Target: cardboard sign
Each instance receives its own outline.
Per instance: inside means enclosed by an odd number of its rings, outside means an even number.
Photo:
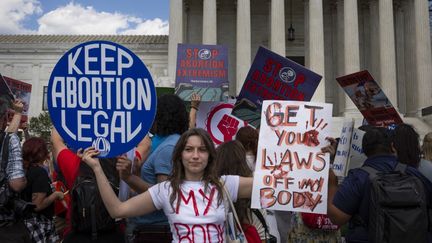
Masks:
[[[369,124],[375,126],[383,126],[385,127],[392,124],[399,124],[403,122],[399,115],[383,91],[367,70],[359,72],[337,78],[335,78],[360,111]]]
[[[224,142],[233,140],[238,130],[242,127],[246,126],[248,124],[240,119],[231,115],[232,109],[234,105],[229,103],[213,102],[206,102],[200,104],[200,108],[197,114],[197,118],[196,125],[197,127],[205,129],[209,134],[215,144],[218,145]]]
[[[23,110],[21,119],[20,124],[24,124],[23,123],[28,121],[28,111],[30,102],[32,86],[31,84],[18,80],[8,77],[4,76],[4,79],[9,87],[14,96],[16,100],[20,100],[23,104]],[[13,112],[11,112],[9,116],[9,121],[11,121],[13,116]]]
[[[56,65],[50,77],[48,89],[48,106],[50,115],[54,125],[67,144],[74,149],[85,148],[93,146],[101,152],[101,157],[112,157],[127,152],[142,140],[149,130],[153,122],[156,110],[156,93],[152,78],[144,63],[133,52],[118,44],[106,41],[93,41],[80,44],[72,48],[63,55]]]
[[[332,168],[336,176],[340,177],[345,175],[345,171],[347,167],[346,167],[349,156],[351,141],[354,124],[354,120],[352,119],[349,121],[347,121],[343,123],[343,125],[336,153],[334,161]]]
[[[365,133],[364,131],[354,128],[353,130],[350,149],[350,154],[349,159],[348,168],[346,171],[345,176],[346,176],[349,170],[352,169],[361,167],[367,158],[362,149],[362,140]]]
[[[322,77],[300,65],[263,47],[259,47],[258,51],[252,64],[238,97],[233,113],[237,117],[248,122],[253,126],[257,127],[260,121],[262,100],[287,100],[310,101]]]
[[[229,95],[228,68],[228,51],[225,46],[217,45],[204,45],[182,44],[178,44],[177,55],[176,84],[175,94],[184,100],[190,101],[191,93],[198,93],[201,97],[201,101],[226,101]]]
[[[11,105],[14,99],[14,96],[7,83],[3,76],[0,73],[0,115],[3,115],[3,112],[7,112]]]
[[[278,101],[268,100],[263,102],[261,123],[252,197],[252,208],[265,208],[276,210],[307,212],[326,214],[327,208],[327,190],[329,165],[329,154],[321,153],[321,148],[329,143],[324,139],[331,133],[332,104],[294,101]]]

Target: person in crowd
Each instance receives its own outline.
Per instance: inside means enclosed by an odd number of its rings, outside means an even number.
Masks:
[[[22,161],[22,154],[20,141],[16,133],[6,133],[5,130],[7,123],[7,111],[11,105],[10,100],[3,96],[0,99],[0,156],[2,163],[6,153],[8,154],[6,167],[2,174],[5,178],[0,186],[6,190],[8,190],[13,194],[20,192],[25,188],[27,183]],[[10,206],[1,207],[0,214],[0,242],[7,243],[24,243],[31,242],[30,233],[29,235],[23,221]],[[14,106],[15,114],[22,112],[22,104],[15,102],[18,106]],[[7,135],[9,138],[9,143],[5,143]]]
[[[6,129],[6,132],[11,133],[17,133],[21,123],[22,114],[23,110],[23,103],[19,100],[14,100],[12,103],[12,109],[14,112],[12,119],[8,125]]]
[[[432,161],[432,132],[429,132],[424,136],[422,148],[423,157],[427,160],[430,161]]]
[[[243,146],[246,152],[246,161],[248,166],[252,172],[255,171],[256,159],[258,144],[259,134],[258,130],[250,126],[241,127],[237,132],[235,140],[239,141]],[[286,218],[291,216],[291,212],[285,212],[281,211],[279,216],[279,211],[270,210],[266,210],[263,214],[267,223],[269,227],[270,234],[276,237],[280,242],[279,225],[281,227],[281,231],[287,233],[284,235],[287,235],[289,228],[289,220]],[[278,224],[276,217],[277,213],[279,218],[280,215],[280,223]],[[262,232],[259,231],[261,236]],[[286,237],[283,239],[286,240]]]
[[[189,128],[195,128],[196,126],[196,118],[199,107],[201,101],[201,97],[199,94],[195,93],[194,92],[191,96],[191,102],[189,116]]]
[[[29,132],[29,124],[27,122],[23,122],[21,125],[21,130],[22,128],[24,140],[26,140],[30,138],[31,136]]]
[[[334,224],[329,220],[328,216],[324,214],[304,213],[293,213],[291,224],[292,229],[289,233],[289,242],[301,242],[307,239],[311,243],[324,242],[333,243],[342,242],[341,233],[338,226]],[[335,157],[339,140],[339,138],[328,137],[326,139],[330,144],[326,146],[321,149],[322,152],[330,154],[330,164],[333,164]]]
[[[217,173],[219,176],[226,175],[238,175],[244,177],[252,177],[253,173],[246,161],[246,152],[241,143],[234,140],[220,144],[216,150],[215,162],[217,166]],[[251,209],[251,203],[250,199],[239,199],[234,205],[238,216],[249,243],[254,243],[258,238],[259,242],[266,239],[264,228],[260,221],[253,213]]]
[[[133,168],[131,171],[133,175],[140,176],[141,174],[141,170],[142,166],[147,159],[151,151],[151,145],[152,141],[149,135],[147,134],[143,140],[136,146],[135,151],[134,161],[132,166]],[[117,163],[117,168],[120,172],[124,171],[123,167],[124,168],[130,169],[128,167],[128,163]]]
[[[45,159],[46,161],[50,155],[45,141],[42,138],[34,137],[25,141],[22,148],[23,159],[26,172],[27,185],[21,195],[24,200],[31,202],[36,206],[31,216],[27,217],[24,221],[31,235],[33,242],[55,242],[60,239],[56,232],[53,221],[54,211],[54,200],[62,200],[64,196],[62,192],[57,191],[53,192],[51,186],[51,181],[46,170],[43,168]]]
[[[103,172],[99,160],[95,157],[100,153],[93,148],[87,148],[84,152],[83,160],[91,167],[96,175],[98,186],[104,202],[112,217],[131,217],[148,214],[161,209],[169,219],[173,242],[187,241],[192,242],[215,242],[224,241],[224,223],[225,219],[224,194],[224,186],[234,201],[238,198],[247,198],[251,197],[253,178],[234,176],[216,176],[215,150],[214,145],[207,132],[202,129],[194,128],[183,133],[176,145],[172,156],[173,170],[167,181],[156,184],[147,191],[136,196],[124,202],[120,201],[107,183],[107,179]]]
[[[126,159],[119,159],[117,168],[120,170],[121,179],[125,181],[135,192],[140,193],[144,192],[152,185],[165,181],[171,173],[172,169],[172,155],[175,145],[183,132],[187,130],[189,125],[188,114],[183,101],[176,95],[169,94],[158,97],[156,117],[151,131],[154,134],[150,143],[144,143],[143,150],[150,150],[148,157],[142,166],[140,171],[141,177],[130,173],[130,167],[131,161]],[[167,218],[160,209],[150,214],[140,217],[128,219],[126,234],[129,242],[153,242],[156,240],[159,242],[171,242],[171,233],[169,227]]]
[[[360,168],[350,170],[348,175],[344,180],[341,185],[338,186],[337,178],[331,169],[329,174],[328,201],[328,215],[333,223],[340,225],[350,223],[346,237],[347,242],[368,242],[368,227],[363,224],[359,224],[359,218],[361,222],[368,222],[369,216],[369,190],[367,189],[370,182],[368,173]],[[369,166],[381,172],[389,172],[394,171],[398,162],[397,158],[394,153],[391,137],[387,129],[374,127],[367,130],[363,138],[362,145],[363,151],[367,157],[363,166]],[[432,185],[427,183],[424,178],[414,167],[408,166],[406,171],[422,180],[425,186],[426,193],[432,193]]]
[[[432,182],[432,132],[429,132],[429,133],[425,135],[423,140],[422,151],[423,157],[420,162],[419,168],[418,168],[420,172]]]
[[[391,133],[392,135],[393,146],[397,154],[398,160],[402,163],[412,166],[418,169],[428,180],[432,182],[432,163],[422,158],[422,153],[419,139],[420,137],[414,128],[414,127],[408,124],[398,124]],[[425,136],[426,143],[427,145],[427,136]],[[425,145],[422,149],[424,150]]]
[[[237,131],[236,137],[235,139],[241,143],[246,151],[246,160],[248,165],[252,172],[253,171],[255,170],[256,157],[257,153],[258,143],[259,134],[257,130],[250,126],[246,126],[241,128]]]
[[[392,140],[392,145],[394,148],[398,159],[401,163],[409,165],[416,168],[418,167],[420,162],[421,156],[421,151],[419,139],[419,135],[412,126],[408,124],[403,123],[398,125],[393,129],[389,129],[388,131]]]
[[[80,175],[87,176],[85,175],[91,176],[92,171],[85,163],[81,163],[81,159],[82,155],[81,151],[74,152],[68,148],[55,128],[53,128],[51,132],[52,153],[63,176],[66,186],[69,190],[73,190],[75,182]],[[64,230],[64,243],[73,242],[78,242],[82,243],[89,242],[124,242],[124,235],[118,228],[98,234],[98,240],[94,241],[90,233],[85,233],[77,232],[72,226],[71,218],[73,218],[72,208],[75,203],[71,199],[66,216],[66,223],[67,225]],[[118,176],[115,166],[116,166],[114,159],[103,159],[102,158],[105,170],[113,171],[112,173]],[[117,183],[115,186],[119,187],[119,183],[117,179]]]

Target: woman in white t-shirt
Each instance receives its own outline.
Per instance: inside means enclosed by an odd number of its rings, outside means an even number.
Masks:
[[[124,202],[120,201],[113,192],[102,170],[97,156],[99,152],[93,148],[86,149],[82,159],[92,168],[95,173],[99,189],[103,200],[112,218],[124,218],[138,216],[150,213],[161,208],[167,216],[169,221],[174,242],[180,242],[184,240],[191,242],[224,242],[224,232],[225,210],[223,200],[223,182],[233,201],[239,198],[251,198],[253,177],[225,176],[217,177],[215,160],[215,148],[207,132],[202,129],[196,128],[187,131],[181,136],[176,145],[173,154],[173,171],[168,180],[153,186],[147,191]]]

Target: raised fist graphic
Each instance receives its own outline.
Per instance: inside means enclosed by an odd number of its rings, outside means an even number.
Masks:
[[[226,114],[224,114],[222,118],[216,127],[220,130],[224,137],[224,141],[228,141],[232,140],[232,139],[236,133],[240,122],[234,118]]]

